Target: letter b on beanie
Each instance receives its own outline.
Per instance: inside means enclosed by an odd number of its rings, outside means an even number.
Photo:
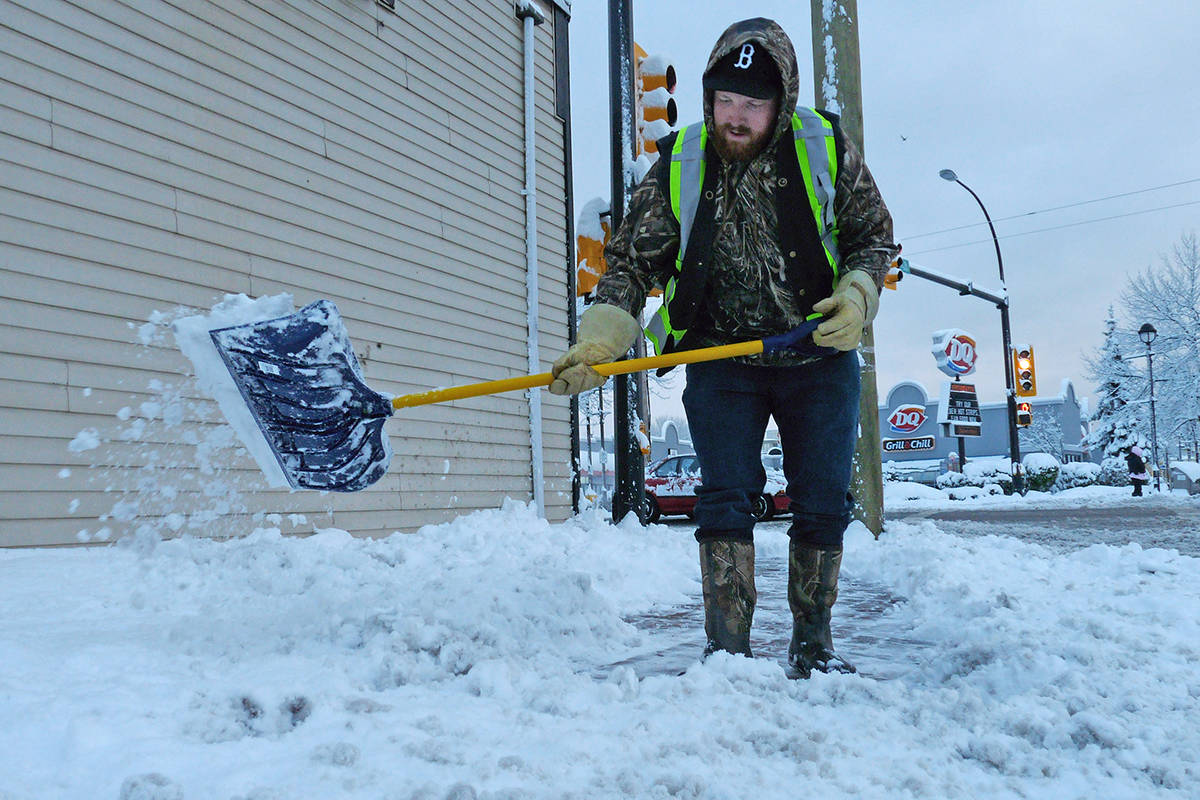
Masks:
[[[759,99],[772,99],[781,92],[782,82],[778,68],[766,47],[756,40],[752,40],[731,51],[720,59],[704,77],[703,86],[706,91],[727,91]]]

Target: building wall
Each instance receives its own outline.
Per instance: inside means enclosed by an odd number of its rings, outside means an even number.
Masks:
[[[883,461],[910,461],[944,459],[958,452],[958,438],[942,436],[941,427],[937,422],[941,396],[930,397],[926,388],[916,382],[902,382],[891,388],[879,410],[880,431],[883,442]],[[1029,398],[1034,421],[1052,416],[1058,421],[1062,432],[1063,455],[1069,460],[1086,460],[1087,455],[1081,447],[1081,408],[1070,382],[1065,380],[1059,396]],[[1007,402],[979,404],[982,421],[980,437],[964,437],[966,457],[1009,456],[1009,436]],[[889,420],[895,411],[906,406],[921,406],[924,410],[924,421],[917,428],[910,430],[895,430]],[[888,450],[888,441],[902,441],[911,439],[932,439],[933,448],[914,451]],[[1022,446],[1023,456],[1028,448]]]
[[[187,520],[279,512],[305,516],[284,531],[333,526],[371,535],[446,520],[461,512],[531,497],[528,401],[518,393],[405,410],[388,424],[395,455],[388,475],[371,489],[350,496],[265,491],[249,458],[218,469],[236,500],[223,506],[205,498],[205,444],[211,441],[213,409],[185,379],[189,366],[168,338],[144,345],[137,334],[152,314],[185,306],[207,310],[227,292],[256,296],[290,292],[299,306],[321,297],[338,303],[371,387],[392,395],[527,373],[522,27],[510,0],[472,0],[443,4],[401,0],[392,14],[371,0],[0,0],[0,545],[71,543],[99,518],[114,534],[182,512]],[[547,23],[536,29],[540,350],[544,370],[567,341],[567,224],[564,122],[556,114],[554,15],[546,4]],[[570,508],[570,432],[567,401],[543,394],[547,515],[562,519]],[[149,469],[157,487],[172,479],[181,487],[177,502],[116,513],[114,499],[144,496]],[[153,419],[165,385],[188,401],[184,420]],[[69,444],[87,429],[96,430],[102,446],[72,453]],[[131,436],[128,413],[145,415],[144,437]],[[202,533],[232,529],[211,522]],[[151,468],[169,462],[175,474]]]

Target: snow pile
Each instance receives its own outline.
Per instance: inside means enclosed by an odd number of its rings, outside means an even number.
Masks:
[[[901,529],[883,546],[855,551],[853,565],[910,599],[895,612],[911,622],[914,636],[938,643],[939,655],[915,669],[927,704],[919,712],[942,716],[948,728],[948,745],[960,756],[991,768],[998,783],[981,796],[1020,795],[1044,780],[1067,796],[1081,796],[1106,784],[1118,796],[1145,796],[1154,788],[1190,792],[1200,777],[1193,736],[1179,733],[1200,708],[1200,680],[1193,666],[1200,653],[1200,624],[1196,620],[1200,591],[1188,585],[1200,572],[1200,562],[1171,551],[1096,546],[1060,555],[1004,537],[965,540],[939,533],[929,523],[921,532]],[[1053,796],[1047,785],[1035,794]]]
[[[683,674],[638,674],[622,662],[633,652],[654,652],[660,631],[625,619],[658,608],[661,620],[700,603],[694,540],[688,530],[608,524],[596,515],[548,525],[520,504],[382,540],[358,540],[334,529],[300,540],[267,528],[225,543],[185,537],[144,554],[124,548],[0,552],[0,654],[0,752],[21,770],[0,770],[0,797],[374,798],[795,797],[798,787],[818,797],[1189,797],[1200,779],[1200,681],[1193,665],[1200,654],[1200,561],[1168,551],[1096,546],[1062,555],[1009,539],[947,536],[931,525],[892,524],[878,543],[857,525],[847,540],[842,606],[871,591],[892,600],[872,604],[872,658],[893,662],[889,681],[863,674],[789,682],[773,660],[717,655]],[[782,559],[784,539],[764,532],[761,565]],[[786,600],[763,596],[759,617],[786,615]],[[900,650],[899,638],[920,640],[920,649]],[[698,654],[703,634],[691,631]]]

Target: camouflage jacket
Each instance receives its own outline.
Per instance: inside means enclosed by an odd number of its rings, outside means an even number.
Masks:
[[[708,260],[709,277],[699,314],[689,329],[686,346],[699,347],[759,338],[788,331],[803,322],[803,313],[785,278],[775,200],[777,146],[791,147],[791,114],[799,97],[795,53],[785,33],[772,21],[757,19],[731,27],[714,48],[708,63],[709,69],[724,55],[752,39],[765,42],[781,72],[784,90],[773,138],[763,152],[748,162],[725,162],[710,153],[708,169],[719,169],[715,205],[716,236]],[[595,301],[618,306],[638,316],[652,287],[664,285],[674,275],[680,240],[680,227],[661,188],[667,160],[661,157],[633,193],[625,218],[605,249],[607,270],[596,288]],[[835,186],[834,209],[837,221],[842,271],[857,269],[869,273],[879,289],[898,248],[893,243],[891,218],[859,150],[847,139]],[[807,360],[798,356],[776,355],[738,358],[749,363],[793,364]],[[704,122],[713,130],[712,97],[705,93]],[[815,262],[811,268],[828,271],[828,265]],[[821,298],[809,297],[803,305],[807,307]]]

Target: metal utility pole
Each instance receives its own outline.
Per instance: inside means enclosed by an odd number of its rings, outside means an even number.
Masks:
[[[632,165],[635,137],[634,60],[632,22],[632,0],[609,0],[609,55],[611,146],[611,222],[614,233],[623,221],[625,207],[632,190]],[[641,402],[644,392],[640,392],[638,379],[629,375],[616,375],[614,379],[614,405],[616,484],[612,505],[613,519],[618,522],[632,510],[644,522],[644,462],[640,444],[634,432],[640,415]],[[644,352],[644,339],[638,337],[638,344]]]
[[[839,114],[844,133],[862,152],[864,138],[861,87],[860,55],[857,22],[857,0],[840,0],[836,3],[819,0],[810,0],[815,96],[817,105]],[[859,352],[862,361],[859,427],[851,489],[855,499],[854,515],[878,538],[883,529],[883,492],[881,439],[879,426],[878,393],[873,329],[869,325],[864,331]]]
[[[1018,434],[1016,421],[1017,411],[1015,377],[1012,362],[1012,350],[1008,295],[1006,285],[1002,257],[997,235],[989,213],[977,193],[959,179],[954,170],[944,169],[938,173],[943,179],[958,184],[971,194],[983,212],[991,234],[997,259],[1003,302],[997,304],[1001,314],[1003,357],[1002,361],[1005,369],[1010,447],[1010,458],[1014,491],[1020,494],[1025,494],[1025,482],[1022,469]]]

